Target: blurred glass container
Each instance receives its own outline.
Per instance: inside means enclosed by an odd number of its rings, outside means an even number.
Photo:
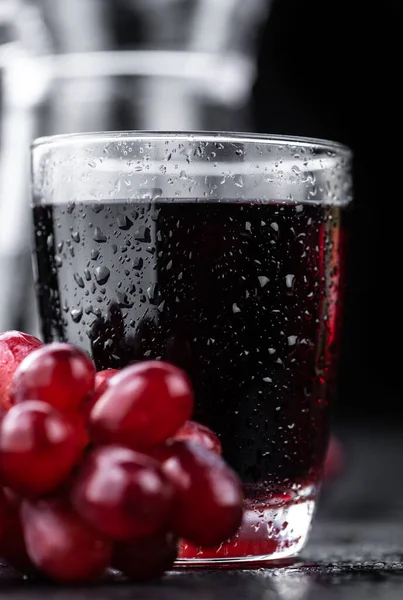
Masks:
[[[126,129],[149,130],[197,130],[242,131],[253,130],[249,101],[256,71],[255,44],[260,25],[266,17],[271,0],[68,0],[2,0],[1,29],[7,32],[0,40],[0,67],[2,74],[0,181],[0,276],[4,293],[0,299],[0,330],[18,326],[36,333],[36,312],[29,261],[30,239],[26,202],[28,190],[28,151],[30,141],[36,137],[61,133]]]
[[[138,0],[69,0],[42,0],[41,4],[48,23],[55,55],[49,58],[46,63],[52,83],[49,90],[46,118],[42,121],[40,134],[124,128],[162,130],[217,129],[251,129],[248,101],[255,75],[254,41],[267,4],[266,0]]]

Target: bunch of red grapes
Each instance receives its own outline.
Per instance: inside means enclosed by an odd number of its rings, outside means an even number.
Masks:
[[[191,421],[194,400],[190,384],[185,374],[173,365],[154,361],[138,363],[119,371],[111,370],[96,373],[94,364],[86,354],[71,345],[59,343],[44,345],[34,337],[17,332],[0,334],[0,554],[3,561],[25,573],[41,573],[60,582],[79,582],[97,580],[112,566],[134,580],[157,578],[172,566],[177,556],[178,540],[183,539],[199,547],[212,547],[223,542],[236,533],[242,521],[242,490],[238,477],[222,459],[220,442],[214,433],[202,425]]]

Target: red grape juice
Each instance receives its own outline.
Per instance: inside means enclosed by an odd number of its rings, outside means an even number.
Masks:
[[[296,553],[303,544],[306,520],[310,520],[328,440],[329,396],[332,385],[338,326],[337,316],[340,271],[341,207],[321,204],[184,201],[135,202],[121,201],[56,205],[39,204],[34,208],[37,290],[45,341],[66,340],[90,352],[98,369],[120,368],[133,362],[148,359],[165,359],[185,369],[194,385],[197,406],[195,418],[214,430],[222,442],[224,457],[239,474],[245,485],[245,522],[235,542],[204,552],[182,544],[182,558],[228,562],[246,554],[253,560],[270,557],[281,558]]]

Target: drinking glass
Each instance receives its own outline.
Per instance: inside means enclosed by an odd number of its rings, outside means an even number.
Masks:
[[[136,361],[161,358],[185,369],[193,384],[196,401],[195,419],[212,428],[222,441],[224,457],[242,478],[245,496],[243,525],[235,537],[217,548],[197,549],[182,541],[178,565],[250,564],[296,556],[306,542],[319,488],[329,434],[329,407],[338,349],[340,286],[343,276],[343,212],[351,199],[350,150],[336,143],[320,140],[246,134],[115,132],[58,136],[40,139],[33,145],[33,207],[37,292],[45,341],[69,341],[90,353],[98,369],[121,368]]]

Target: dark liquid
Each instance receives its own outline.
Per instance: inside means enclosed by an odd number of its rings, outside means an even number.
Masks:
[[[328,432],[328,405],[335,340],[337,291],[339,272],[340,207],[286,204],[175,202],[170,201],[151,204],[122,202],[35,207],[34,212],[40,310],[46,341],[66,340],[91,352],[98,369],[122,367],[134,361],[155,358],[171,361],[184,368],[193,381],[197,405],[196,418],[220,434],[225,456],[247,484],[262,483],[266,492],[316,482],[326,448]]]

